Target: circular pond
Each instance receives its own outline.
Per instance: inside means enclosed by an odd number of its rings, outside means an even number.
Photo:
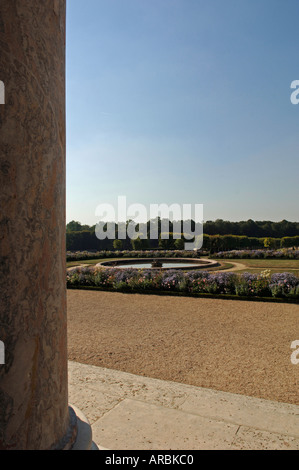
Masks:
[[[155,269],[160,270],[175,269],[186,270],[203,269],[207,269],[218,266],[220,265],[217,261],[204,259],[174,258],[160,258],[148,259],[150,258],[140,259],[142,258],[137,259],[131,258],[132,259],[113,260],[102,262],[96,265],[99,267],[110,268],[126,269],[130,268],[139,269]]]

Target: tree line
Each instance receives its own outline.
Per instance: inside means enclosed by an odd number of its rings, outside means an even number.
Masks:
[[[203,249],[213,252],[237,249],[248,249],[275,248],[299,246],[299,222],[291,222],[284,220],[280,222],[262,221],[255,221],[251,220],[238,222],[223,221],[221,218],[214,221],[206,221],[203,226],[204,237]],[[66,229],[66,242],[67,250],[72,251],[97,250],[128,250],[132,249],[136,250],[149,249],[183,249],[185,241],[183,235],[176,239],[173,231],[174,225],[177,230],[177,223],[169,222],[169,239],[165,240],[161,238],[162,219],[158,219],[158,231],[159,235],[158,239],[150,240],[150,221],[147,222],[147,233],[145,239],[138,238],[132,241],[128,236],[125,240],[117,240],[117,223],[116,226],[116,240],[111,240],[107,239],[103,240],[99,240],[95,234],[95,226],[83,225],[77,221],[72,221],[67,224]],[[194,231],[195,227],[195,223],[190,221],[191,230]],[[181,220],[181,228],[184,224]]]
[[[235,235],[260,238],[265,237],[279,238],[299,236],[299,222],[290,222],[286,220],[283,220],[279,222],[265,221],[255,221],[251,220],[234,222],[218,219],[215,221],[206,221],[204,224],[204,233],[208,235]],[[86,231],[95,232],[95,225],[90,226],[88,225],[83,225],[77,221],[72,221],[67,224],[66,228],[67,232],[77,231]],[[168,220],[169,224],[169,231],[173,233],[173,222]],[[161,229],[162,220],[158,218],[159,229]],[[194,230],[195,222],[191,221],[192,230]],[[147,223],[149,231],[150,224],[150,220]]]

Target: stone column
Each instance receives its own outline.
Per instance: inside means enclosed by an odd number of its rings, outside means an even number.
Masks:
[[[40,450],[47,449],[71,449],[76,439],[78,430],[76,414],[68,404],[66,315],[65,216],[65,0],[0,0],[0,79],[5,84],[5,104],[0,106],[0,337],[5,347],[5,364],[0,366],[0,449]]]

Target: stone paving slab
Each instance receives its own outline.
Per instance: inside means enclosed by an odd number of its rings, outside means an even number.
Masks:
[[[125,399],[93,425],[93,439],[111,450],[143,450],[147,449],[158,450],[174,450],[207,449],[220,450],[229,448],[238,430],[238,426],[220,421],[213,420],[189,413],[185,413],[179,410],[164,407],[129,399]]]
[[[91,423],[93,431],[93,440],[102,448],[113,450],[192,450],[215,449],[273,449],[282,450],[299,449],[299,406],[275,402],[251,397],[149,378],[109,369],[69,362],[69,401],[83,411]]]

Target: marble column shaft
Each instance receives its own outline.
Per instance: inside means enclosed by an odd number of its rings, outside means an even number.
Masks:
[[[0,340],[5,344],[5,365],[0,365],[0,449],[47,449],[64,447],[72,436],[70,413],[68,406],[65,265],[65,0],[0,0],[0,79],[5,84],[5,104],[0,106]]]

